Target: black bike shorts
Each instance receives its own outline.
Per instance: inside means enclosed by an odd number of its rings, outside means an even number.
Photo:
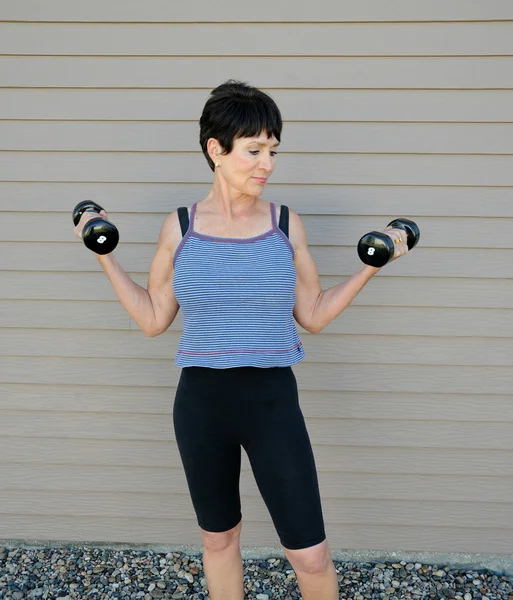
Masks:
[[[239,485],[242,446],[247,453],[257,485],[270,514],[281,543],[287,549],[301,549],[319,544],[326,538],[315,461],[309,437],[298,399],[297,381],[291,367],[275,367],[271,368],[243,367],[216,369],[204,367],[184,367],[181,372],[174,405],[173,420],[176,439],[198,524],[203,529],[210,532],[222,532],[234,528],[242,519]]]

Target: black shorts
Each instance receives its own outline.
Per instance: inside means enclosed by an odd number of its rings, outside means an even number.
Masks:
[[[286,549],[301,549],[318,544],[326,538],[316,469],[313,452],[298,399],[297,381],[291,367],[258,368],[244,367],[217,369],[202,367],[183,367],[174,402],[173,419],[175,434],[198,524],[202,529],[212,532],[222,532],[234,528],[242,519],[239,486],[242,445],[247,453],[258,488],[269,511],[281,543]]]

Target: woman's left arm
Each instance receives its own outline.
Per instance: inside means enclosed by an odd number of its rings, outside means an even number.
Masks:
[[[290,230],[290,240],[294,247],[295,252],[294,261],[297,279],[296,284],[296,299],[293,314],[299,325],[311,333],[319,333],[348,306],[365,285],[380,269],[375,267],[363,264],[361,268],[344,282],[325,290],[321,289],[317,267],[308,249],[306,231],[299,215],[293,211],[289,209]],[[407,246],[405,241],[397,246],[395,258],[407,252]],[[385,233],[405,236],[404,231],[388,228]]]

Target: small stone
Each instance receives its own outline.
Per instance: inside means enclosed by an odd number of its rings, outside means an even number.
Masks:
[[[257,600],[269,600],[269,596],[266,594],[258,594],[256,597]]]
[[[151,583],[148,588],[149,593],[150,592],[154,590],[156,586],[155,583]]]
[[[472,595],[470,593],[466,593],[464,596],[464,600],[472,600]]]

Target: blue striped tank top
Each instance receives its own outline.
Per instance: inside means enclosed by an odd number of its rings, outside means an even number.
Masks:
[[[293,315],[295,300],[296,273],[293,261],[294,249],[288,238],[277,224],[275,203],[270,203],[272,228],[259,236],[248,238],[222,238],[205,235],[194,231],[196,203],[192,206],[189,226],[175,252],[173,284],[174,292],[183,314],[183,332],[179,343],[175,364],[180,367],[199,366],[222,369],[242,366],[267,367],[289,366],[302,360],[305,355]]]

